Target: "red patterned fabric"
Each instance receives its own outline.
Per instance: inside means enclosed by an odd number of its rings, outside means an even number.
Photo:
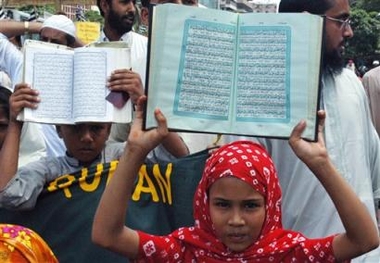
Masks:
[[[237,141],[224,146],[215,151],[207,161],[202,178],[195,193],[193,207],[194,211],[195,227],[182,228],[165,237],[156,237],[140,232],[140,256],[138,262],[264,262],[335,262],[332,250],[332,244],[333,236],[320,239],[307,239],[301,233],[283,230],[281,222],[281,192],[275,167],[270,157],[261,145],[248,141]],[[228,249],[221,241],[216,238],[209,211],[208,189],[217,179],[232,176],[243,180],[264,196],[266,209],[266,217],[260,236],[256,242],[243,252],[234,252]]]

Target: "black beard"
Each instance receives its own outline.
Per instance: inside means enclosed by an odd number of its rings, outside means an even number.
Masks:
[[[325,51],[323,61],[323,70],[325,73],[329,73],[333,75],[338,75],[341,73],[342,73],[344,66],[344,60],[341,53],[336,50],[331,51],[333,52],[329,52]]]
[[[120,17],[114,12],[112,8],[111,7],[109,13],[109,17],[108,19],[110,27],[114,29],[120,35],[122,35],[132,30],[133,24],[126,24],[124,20],[123,22],[123,18],[128,17],[129,17],[133,18],[132,21],[134,21],[134,17],[136,15],[132,12],[130,12],[125,15],[121,17]]]

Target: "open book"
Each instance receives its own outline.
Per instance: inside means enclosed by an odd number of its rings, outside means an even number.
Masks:
[[[294,126],[302,119],[307,120],[307,128],[303,134],[305,139],[316,140],[317,114],[319,92],[324,21],[321,17],[305,13],[293,14],[257,13],[236,13],[220,10],[198,8],[180,5],[165,4],[154,6],[151,20],[146,89],[148,99],[144,128],[148,129],[156,126],[153,112],[156,107],[160,108],[168,120],[170,130],[285,138],[289,137]]]
[[[72,49],[65,46],[32,40],[27,40],[24,45],[24,81],[39,91],[41,101],[37,109],[25,108],[18,118],[19,120],[57,124],[71,124],[79,122],[114,122],[123,123],[130,122],[132,118],[132,105],[130,100],[121,108],[117,108],[105,98],[110,92],[106,86],[107,79],[113,70],[123,68],[130,68],[130,51],[127,45],[121,42],[99,45],[101,46],[84,47]]]

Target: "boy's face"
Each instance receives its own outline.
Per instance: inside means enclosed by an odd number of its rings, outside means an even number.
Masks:
[[[239,179],[234,177],[224,177],[216,181],[211,185],[209,193],[209,203],[211,220],[213,224],[217,238],[227,246],[231,250],[237,252],[243,251],[255,242],[259,238],[265,219],[265,199],[261,194],[253,189],[250,185]]]
[[[57,126],[57,130],[59,135],[63,140],[65,144],[68,154],[73,157],[77,159],[81,164],[85,166],[89,166],[101,153],[105,146],[105,143],[108,138],[110,131],[111,124],[107,123],[82,123],[84,124],[70,125],[63,125]]]
[[[8,127],[9,121],[8,116],[0,107],[0,150],[3,144]]]

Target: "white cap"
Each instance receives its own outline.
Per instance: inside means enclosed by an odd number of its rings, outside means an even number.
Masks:
[[[10,79],[8,75],[4,71],[0,71],[0,86],[5,88],[12,92],[13,92],[12,88],[12,84]]]
[[[372,64],[374,65],[372,66],[378,66],[380,64],[378,60],[374,60]]]
[[[44,21],[42,26],[41,29],[46,28],[46,27],[55,29],[63,32],[75,38],[76,38],[76,28],[72,20],[70,20],[67,16],[63,15],[52,15],[52,16],[48,18]]]

